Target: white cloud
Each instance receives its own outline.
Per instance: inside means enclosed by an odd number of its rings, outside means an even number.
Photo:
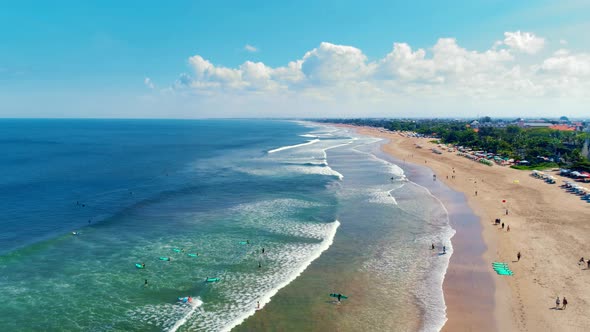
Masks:
[[[517,31],[515,32],[505,32],[504,35],[505,35],[504,44],[515,50],[526,53],[530,54],[534,54],[540,51],[544,47],[545,41],[544,39],[536,36],[533,33]]]
[[[541,66],[542,71],[553,74],[559,77],[571,77],[590,76],[590,54],[586,54],[582,53],[578,54],[570,54],[570,52],[566,50],[560,49],[551,57],[544,60]]]
[[[197,54],[187,60],[193,72],[181,75],[171,88],[179,93],[191,95],[195,93],[206,98],[210,104],[216,100],[225,105],[245,105],[258,110],[275,108],[276,115],[290,107],[299,109],[303,106],[316,109],[311,115],[322,115],[316,111],[321,106],[321,111],[330,110],[351,110],[357,108],[366,113],[362,105],[373,110],[386,110],[393,106],[432,112],[436,107],[469,108],[484,109],[494,104],[507,108],[535,103],[535,107],[548,107],[552,98],[565,97],[573,104],[589,98],[584,92],[590,89],[590,54],[573,52],[561,49],[535,63],[531,63],[539,57],[532,58],[525,55],[540,52],[545,40],[529,32],[506,32],[504,41],[497,42],[488,50],[470,50],[463,47],[453,38],[441,38],[429,49],[413,49],[408,43],[394,43],[391,52],[372,61],[358,48],[346,45],[338,45],[325,42],[284,66],[272,67],[260,62],[247,61],[233,68],[216,65]]]
[[[145,77],[147,78],[144,78],[144,83],[148,88],[153,89],[155,88],[155,86],[151,79],[149,77]]]
[[[244,46],[244,50],[251,53],[254,53],[259,51],[257,47],[247,44]]]
[[[349,80],[364,80],[371,72],[372,66],[367,63],[367,58],[360,49],[351,46],[337,45],[325,42],[322,42],[319,47],[307,52],[304,56],[302,60],[301,70],[308,80],[322,84],[327,83],[343,82]]]

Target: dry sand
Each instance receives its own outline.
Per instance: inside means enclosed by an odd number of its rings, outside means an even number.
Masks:
[[[465,193],[470,206],[479,217],[483,230],[483,238],[488,248],[483,257],[495,282],[495,304],[493,312],[481,312],[474,306],[466,304],[471,294],[481,287],[490,287],[478,283],[477,278],[467,275],[478,275],[452,258],[444,285],[444,289],[447,306],[448,321],[444,331],[481,331],[491,329],[478,323],[482,315],[494,315],[496,326],[492,328],[501,331],[590,331],[590,270],[576,264],[580,258],[590,259],[590,205],[559,187],[563,179],[558,176],[558,184],[548,184],[541,180],[531,177],[529,171],[522,171],[496,165],[490,167],[446,151],[441,155],[434,154],[430,149],[437,146],[427,139],[406,137],[390,132],[381,132],[373,128],[356,128],[360,134],[390,139],[390,143],[383,145],[383,150],[399,159],[431,168],[439,179],[455,190]],[[501,276],[494,274],[490,264],[494,261],[508,262],[515,276]],[[556,296],[568,298],[567,310],[554,310]],[[509,232],[492,224],[495,217],[511,227]],[[457,241],[463,235],[460,228],[452,241]],[[519,250],[522,254],[521,260],[516,263],[516,255]],[[452,178],[454,167],[456,179]],[[457,278],[448,278],[451,273]],[[416,144],[420,144],[422,148],[416,148]],[[510,214],[505,215],[506,208]]]

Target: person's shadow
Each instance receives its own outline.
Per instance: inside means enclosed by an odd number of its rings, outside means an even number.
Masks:
[[[563,310],[563,308],[560,308],[556,306],[549,308],[551,310]]]

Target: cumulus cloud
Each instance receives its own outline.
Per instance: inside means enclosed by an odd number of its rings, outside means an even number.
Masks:
[[[555,74],[555,76],[562,77],[577,77],[590,76],[590,54],[586,54],[582,53],[578,54],[571,54],[568,50],[560,49],[551,57],[544,60],[541,66],[541,70],[547,73]]]
[[[254,46],[247,44],[244,46],[244,50],[248,52],[253,53],[258,52],[258,48]]]
[[[540,51],[544,47],[545,41],[544,39],[536,36],[533,33],[517,31],[515,32],[505,32],[504,35],[505,35],[504,44],[515,50],[526,53],[530,54],[534,54]]]
[[[432,47],[413,49],[408,43],[393,43],[391,51],[380,58],[371,61],[359,48],[347,45],[340,45],[324,42],[284,66],[272,67],[260,62],[247,61],[236,67],[227,67],[213,63],[199,55],[192,56],[187,60],[192,71],[180,75],[171,89],[210,96],[226,103],[231,100],[237,104],[275,105],[322,105],[322,110],[350,108],[361,105],[386,108],[393,103],[398,106],[413,107],[418,104],[433,108],[446,102],[455,102],[466,100],[482,105],[511,100],[539,100],[556,97],[589,98],[584,92],[590,89],[590,55],[585,53],[573,53],[565,49],[558,50],[536,63],[532,63],[527,55],[541,52],[545,40],[531,33],[518,31],[505,33],[505,39],[496,43],[488,50],[470,50],[461,46],[455,38],[440,38]]]
[[[145,86],[146,86],[151,89],[154,89],[155,87],[154,83],[152,81],[149,77],[145,77],[147,78],[144,78],[144,82]]]

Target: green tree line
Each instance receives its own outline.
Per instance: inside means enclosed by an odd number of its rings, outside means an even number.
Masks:
[[[537,156],[553,158],[556,163],[590,170],[590,164],[585,156],[581,153],[585,141],[588,135],[584,132],[572,131],[560,131],[547,128],[521,128],[515,125],[508,125],[503,128],[484,126],[477,131],[469,127],[470,122],[464,121],[437,119],[424,120],[356,119],[330,119],[323,122],[336,123],[383,128],[392,131],[411,131],[424,135],[435,137],[443,143],[448,143],[471,148],[475,150],[481,150],[517,160],[527,160],[534,165],[546,162]],[[483,121],[490,122],[492,121],[488,118]]]

